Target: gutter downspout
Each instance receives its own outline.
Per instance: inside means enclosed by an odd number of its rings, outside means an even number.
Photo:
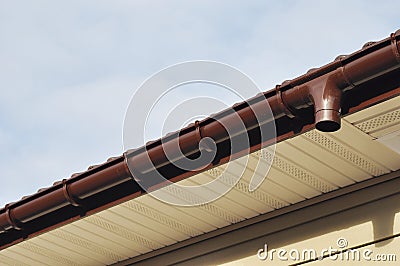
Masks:
[[[300,110],[314,106],[315,126],[318,130],[328,132],[337,131],[340,127],[341,105],[343,93],[357,86],[366,84],[373,79],[400,68],[400,29],[388,38],[360,50],[348,56],[338,58],[333,62],[290,81],[286,82],[272,90],[258,95],[210,117],[189,126],[172,135],[168,135],[154,142],[149,143],[141,148],[125,152],[123,156],[112,159],[103,165],[97,166],[61,182],[45,190],[14,203],[9,204],[4,208],[0,210],[0,247],[8,244],[1,241],[13,232],[26,230],[29,223],[45,215],[67,206],[83,207],[85,200],[96,194],[133,179],[127,165],[136,165],[136,172],[143,174],[170,164],[163,149],[172,141],[178,142],[183,154],[187,156],[208,148],[207,146],[199,146],[201,138],[210,137],[218,144],[230,139],[223,125],[213,118],[222,119],[234,128],[245,121],[247,132],[260,126],[267,123],[274,123],[275,120],[285,116],[291,118],[297,117]],[[269,104],[274,116],[261,121],[256,120],[263,116],[267,102]],[[181,153],[176,151],[174,160],[178,160]],[[30,233],[28,229],[24,237],[28,237]],[[148,157],[150,157],[152,164],[148,164]],[[222,162],[216,162],[211,166],[215,166]],[[184,173],[190,176],[197,173]],[[238,121],[238,116],[244,121]],[[246,132],[236,132],[240,134]]]
[[[273,91],[267,92],[240,103],[213,116],[192,124],[176,133],[162,138],[139,149],[127,151],[125,155],[129,165],[134,165],[138,175],[142,175],[169,164],[170,160],[174,161],[183,158],[182,155],[189,156],[200,151],[201,147],[198,132],[201,132],[202,138],[211,137],[217,145],[230,138],[224,125],[229,125],[236,134],[241,134],[246,132],[235,132],[236,128],[242,129],[241,125],[245,121],[247,132],[264,124],[271,123],[275,120],[284,116],[297,117],[298,110],[314,106],[315,126],[319,131],[332,132],[340,129],[341,104],[343,91],[344,92],[394,70],[400,68],[400,51],[399,47],[400,29],[388,38],[344,58],[339,59],[318,69],[310,71],[306,74],[295,79],[284,83]],[[274,117],[265,117],[265,104],[270,106]],[[174,153],[172,149],[176,147],[172,142],[178,142],[181,150]],[[168,150],[168,159],[164,150]],[[265,120],[259,121],[263,116]],[[236,119],[239,115],[241,120]]]

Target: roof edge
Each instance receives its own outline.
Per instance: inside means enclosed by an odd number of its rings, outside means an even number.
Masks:
[[[51,187],[14,203],[8,204],[0,211],[0,249],[28,238],[71,219],[78,219],[101,209],[113,202],[133,198],[144,193],[134,180],[149,178],[153,171],[168,172],[167,178],[175,182],[244,155],[246,151],[230,154],[230,149],[224,149],[231,139],[222,125],[214,118],[221,117],[227,120],[233,129],[239,123],[245,123],[245,130],[236,134],[245,134],[257,140],[251,143],[250,152],[314,128],[324,131],[334,131],[340,127],[340,117],[399,94],[400,52],[400,29],[388,38],[366,47],[348,56],[338,57],[335,61],[320,68],[311,70],[304,75],[282,84],[271,90],[239,103],[212,116],[182,129],[175,134],[165,136],[138,149],[125,152],[123,156],[113,159],[102,165],[91,168],[87,171],[57,183]],[[173,140],[179,143],[185,157],[200,152],[199,143],[203,137],[211,137],[217,144],[217,159],[199,171],[184,171],[174,168],[164,151],[162,143]],[[259,128],[269,123],[277,123],[277,137],[266,139],[256,138]],[[257,120],[265,110],[266,105],[270,106],[274,117],[261,121]],[[134,188],[131,192],[124,191],[118,198],[119,192],[114,190],[127,182]],[[106,195],[110,190],[118,194],[107,201],[96,202],[99,195]],[[50,216],[58,218],[42,227],[39,222]],[[166,184],[154,183],[149,186],[150,189],[157,189]],[[135,165],[135,174],[131,174],[128,165]],[[180,160],[180,152],[176,151],[173,160]],[[148,164],[148,157],[153,164]]]

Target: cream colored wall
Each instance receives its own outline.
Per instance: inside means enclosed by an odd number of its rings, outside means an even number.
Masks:
[[[254,250],[254,255],[226,263],[221,265],[230,265],[234,266],[241,265],[289,265],[301,262],[301,260],[292,260],[288,254],[283,255],[287,260],[283,261],[278,258],[277,253],[280,248],[289,252],[294,249],[300,252],[306,249],[314,249],[318,256],[323,249],[334,248],[340,250],[337,243],[338,239],[344,238],[348,243],[347,247],[350,248],[380,239],[386,236],[395,235],[400,233],[400,211],[394,213],[392,208],[387,203],[380,205],[378,201],[374,206],[370,208],[371,213],[376,213],[375,217],[369,221],[367,221],[357,224],[350,224],[347,226],[342,226],[342,229],[333,231],[298,242],[286,245],[274,247],[275,251],[272,260],[270,256],[265,260],[260,260],[257,255],[257,250]],[[342,260],[339,254],[336,259],[337,260],[326,258],[321,261],[316,261],[303,264],[304,265],[366,265],[400,265],[400,236],[396,238],[375,244],[370,245],[360,248],[354,253],[357,259],[357,252],[360,251],[360,260],[356,259],[353,261],[351,252],[348,259],[344,254]],[[374,261],[377,255],[392,255],[393,253],[396,257],[397,262],[381,261]],[[349,212],[348,216],[358,216],[358,209],[354,209],[354,212]],[[316,227],[316,231],[325,229]],[[292,255],[296,256],[296,251],[292,251]],[[398,203],[393,201],[394,205],[398,205]],[[363,258],[363,252],[365,252],[365,258]],[[339,219],[344,219],[347,217],[342,217]],[[260,249],[265,248],[260,245]],[[371,257],[370,261],[366,260]],[[268,248],[270,252],[272,248]],[[264,253],[259,254],[264,256]]]

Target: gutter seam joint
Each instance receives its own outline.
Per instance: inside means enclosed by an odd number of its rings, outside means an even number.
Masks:
[[[282,96],[282,93],[280,89],[281,87],[280,85],[276,85],[275,89],[276,93],[276,98],[277,96],[278,103],[280,107],[283,112],[287,117],[292,118],[296,117],[296,116],[292,110],[292,109],[284,100]]]
[[[400,37],[400,31],[395,32],[397,33],[393,33],[390,35],[392,47],[392,50],[395,56],[396,60],[400,63],[400,50],[397,42],[397,38]]]
[[[67,179],[63,179],[62,182],[63,186],[62,187],[63,194],[66,200],[72,205],[76,207],[82,207],[82,204],[81,204],[73,197],[72,196],[68,189]]]
[[[6,210],[5,211],[6,218],[9,223],[9,224],[13,229],[18,230],[22,230],[22,226],[18,223],[17,222],[12,215],[10,206],[8,203],[5,207]]]

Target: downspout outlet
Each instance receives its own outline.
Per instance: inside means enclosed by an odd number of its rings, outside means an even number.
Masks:
[[[314,84],[309,84],[309,94],[314,104],[315,126],[317,130],[324,132],[333,132],[339,130],[341,126],[341,112],[340,114],[341,106],[342,91],[339,87],[342,85],[338,80],[336,75],[330,75],[329,77],[321,79]]]
[[[340,112],[336,110],[330,109],[322,109],[315,112],[315,126],[317,130],[324,132],[333,132],[339,130],[341,126],[340,117]]]

